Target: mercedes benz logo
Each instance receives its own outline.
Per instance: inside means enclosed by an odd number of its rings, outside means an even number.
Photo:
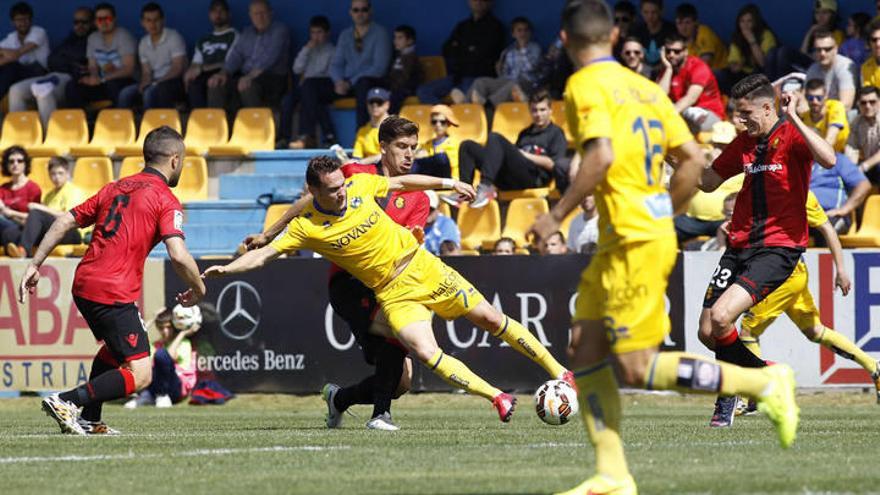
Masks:
[[[242,281],[235,281],[225,286],[220,293],[217,302],[217,309],[220,319],[220,330],[231,339],[240,340],[248,339],[258,328],[261,314],[261,299],[257,290],[251,285]]]

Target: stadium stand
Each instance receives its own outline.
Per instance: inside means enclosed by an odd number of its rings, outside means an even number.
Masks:
[[[466,204],[460,205],[457,222],[461,235],[461,249],[478,249],[482,247],[489,249],[500,236],[501,232],[501,225],[500,208],[498,202],[493,200],[484,207],[479,209],[470,208]]]
[[[18,145],[28,148],[41,143],[43,135],[38,112],[34,111],[26,111],[22,112],[11,112],[7,114],[3,122],[2,129],[2,135],[0,135],[0,150],[4,150],[13,145]]]
[[[876,194],[868,197],[865,201],[861,224],[854,234],[841,235],[840,240],[843,247],[851,248],[862,247],[880,247],[880,195]]]
[[[541,214],[549,212],[549,207],[547,201],[542,198],[520,198],[512,200],[508,207],[503,229],[500,237],[508,237],[514,240],[518,246],[523,246],[527,245],[526,234],[536,218]]]
[[[491,131],[500,134],[512,143],[516,142],[520,132],[531,124],[531,118],[529,112],[528,105],[523,102],[505,102],[498,105],[495,110]]]
[[[119,179],[139,173],[144,167],[145,162],[143,156],[129,156],[124,158],[121,164],[118,176]]]
[[[184,169],[181,174],[178,186],[172,190],[181,202],[204,200],[208,200],[208,174],[207,163],[203,157],[185,157],[183,164]]]
[[[186,134],[184,140],[187,154],[201,156],[206,154],[210,146],[217,145],[225,145],[229,138],[229,129],[225,113],[222,109],[206,108],[200,108],[192,110],[187,121]]]
[[[117,147],[129,145],[135,140],[135,124],[133,111],[126,109],[103,109],[98,115],[91,141],[87,145],[73,146],[70,150],[70,154],[78,157],[93,156],[111,156]]]
[[[50,157],[58,155],[66,155],[72,146],[80,146],[88,143],[89,133],[85,112],[80,109],[67,109],[54,111],[48,121],[45,139],[43,143],[28,147],[28,153],[33,157]]]
[[[421,143],[432,137],[430,114],[431,105],[411,104],[405,104],[400,111],[400,116],[407,119],[411,120],[419,125],[419,142]]]
[[[480,145],[485,145],[488,135],[488,125],[484,109],[480,104],[460,104],[450,105],[458,120],[459,126],[455,131],[457,137],[460,141],[469,140],[477,141]]]
[[[233,127],[232,135],[227,144],[210,146],[208,150],[208,155],[218,157],[244,157],[254,151],[273,150],[275,145],[275,128],[272,108],[243,108],[238,111]]]
[[[166,125],[171,127],[181,133],[182,129],[180,117],[176,109],[149,109],[144,114],[141,121],[137,140],[133,143],[119,146],[115,149],[114,154],[120,156],[138,156],[142,154],[144,140],[149,132],[156,128]]]
[[[49,177],[48,170],[48,165],[49,157],[36,157],[31,159],[31,170],[28,178],[36,183],[44,194],[49,191],[54,187]]]
[[[81,188],[86,196],[90,196],[96,193],[99,189],[113,180],[113,168],[111,160],[106,157],[82,157],[77,160],[73,171],[72,182],[76,185]]]

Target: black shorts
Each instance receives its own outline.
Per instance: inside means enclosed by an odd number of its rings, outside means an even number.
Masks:
[[[737,284],[747,291],[752,298],[753,304],[757,304],[787,280],[800,260],[803,250],[798,248],[778,247],[766,247],[741,249],[727,248],[713,274],[704,297],[703,308],[711,308],[724,291],[733,283]]]
[[[137,307],[134,303],[109,305],[95,302],[74,295],[74,302],[89,326],[95,338],[103,342],[117,362],[122,363],[136,360],[150,355],[150,346],[147,333]]]
[[[376,314],[380,308],[373,291],[367,287],[359,280],[347,272],[338,272],[331,277],[328,288],[330,303],[334,310],[348,325],[358,344],[363,349],[364,357],[368,364],[374,365],[380,349],[386,345],[392,345],[383,337],[370,334],[369,330]]]

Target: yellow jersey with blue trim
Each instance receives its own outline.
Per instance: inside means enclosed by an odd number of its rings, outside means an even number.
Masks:
[[[812,191],[808,190],[806,205],[807,221],[810,228],[817,228],[829,221],[829,220],[824,210],[816,197]]]
[[[594,138],[606,138],[610,140],[614,157],[605,177],[596,187],[595,195],[599,218],[599,232],[598,251],[603,252],[623,243],[650,240],[672,234],[674,230],[672,219],[673,211],[670,197],[664,185],[664,157],[669,149],[678,147],[693,139],[686,124],[662,89],[655,83],[622,66],[611,57],[595,59],[568,78],[564,96],[567,123],[575,138],[576,149],[581,149],[584,143]],[[583,163],[581,167],[589,167],[590,163]]]
[[[369,174],[355,174],[346,179],[346,207],[339,213],[325,211],[315,202],[305,207],[300,214],[289,222],[286,232],[274,240],[270,245],[279,252],[286,253],[299,249],[308,249],[317,252],[353,275],[372,289],[385,285],[393,275],[400,260],[411,254],[420,246],[410,231],[394,222],[383,210],[374,198],[389,195],[389,180],[384,176]]]

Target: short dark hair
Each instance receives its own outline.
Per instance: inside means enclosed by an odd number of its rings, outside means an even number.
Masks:
[[[644,50],[644,46],[641,39],[639,37],[633,36],[627,36],[623,41],[622,45],[631,42],[637,42]]]
[[[613,10],[615,13],[619,12],[628,14],[634,18],[637,13],[635,5],[631,2],[627,0],[621,0],[615,4]]]
[[[601,0],[572,0],[567,3],[563,10],[561,18],[561,24],[569,39],[577,45],[588,45],[609,42],[613,23],[610,10],[606,3]]]
[[[511,28],[512,28],[518,24],[525,24],[530,30],[534,30],[531,22],[526,17],[520,16],[516,16],[518,17],[513,18],[511,22]]]
[[[510,243],[514,248],[514,250],[517,246],[517,244],[515,240],[509,237],[501,237],[495,242],[493,246],[493,250],[497,249],[498,246],[503,243]]]
[[[322,29],[327,32],[331,31],[330,30],[330,22],[327,17],[322,15],[318,15],[311,18],[309,22],[309,28],[318,28]]]
[[[12,5],[10,9],[10,19],[20,15],[25,15],[33,19],[33,9],[28,3],[24,2],[19,2]]]
[[[858,91],[857,98],[861,98],[861,97],[872,93],[880,97],[880,89],[872,85],[868,85],[870,86],[865,86],[861,87]]]
[[[143,148],[144,161],[147,166],[158,164],[160,159],[164,157],[169,157],[174,154],[182,151],[183,145],[183,139],[180,133],[167,125],[163,125],[150,131],[147,135],[144,141]],[[176,145],[176,149],[170,149],[171,145]]]
[[[805,88],[806,90],[810,91],[818,89],[825,89],[825,81],[820,78],[809,79],[806,83]]]
[[[819,39],[829,38],[833,39],[836,44],[836,38],[835,40],[834,35],[830,30],[822,28],[816,31],[813,36],[813,42]]]
[[[70,162],[65,157],[61,156],[54,156],[49,159],[47,166],[47,169],[50,173],[52,169],[57,168],[62,168],[66,171],[70,172]]]
[[[676,31],[672,31],[666,36],[664,40],[664,44],[683,43],[681,44],[687,45],[687,39]]]
[[[213,10],[214,8],[219,6],[228,12],[230,9],[227,0],[211,0],[209,7],[209,10]]]
[[[379,142],[385,143],[389,143],[400,137],[414,135],[418,135],[419,129],[418,124],[405,118],[395,115],[391,115],[384,120],[380,125],[378,135]]]
[[[868,25],[866,29],[866,32],[868,36],[877,31],[880,31],[880,18],[871,21]]]
[[[31,170],[31,159],[24,147],[17,145],[12,145],[3,152],[2,159],[2,168],[1,170],[3,176],[12,176],[9,167],[9,160],[13,154],[20,154],[24,157],[25,165],[25,169],[24,171],[25,175],[29,175]]]
[[[416,41],[416,30],[412,26],[408,25],[400,25],[394,28],[394,33],[402,33],[404,36],[413,41]]]
[[[676,9],[675,18],[678,19],[689,18],[694,20],[698,20],[698,12],[696,8],[693,4],[689,3],[681,3]]]
[[[751,100],[759,98],[768,98],[772,99],[776,96],[771,83],[765,74],[751,74],[738,82],[734,85],[731,91],[731,97],[735,99],[745,98]]]
[[[663,0],[641,0],[641,5],[648,4],[653,4],[657,6],[662,10],[663,6]]]
[[[155,316],[154,323],[157,327],[161,327],[169,325],[174,328],[172,324],[173,314],[171,309],[165,308]]]
[[[316,187],[321,187],[321,176],[334,172],[341,167],[341,163],[336,157],[328,155],[320,155],[309,160],[306,172],[306,182],[309,186]]]
[[[141,12],[141,17],[147,13],[152,12],[158,12],[160,17],[160,18],[164,18],[164,13],[161,7],[158,3],[154,2],[149,2],[142,7]]]
[[[557,230],[550,235],[547,240],[551,239],[554,237],[558,236],[563,244],[565,244],[566,240],[566,238],[562,231],[558,230]]]
[[[94,9],[96,13],[100,10],[107,10],[111,12],[111,13],[114,17],[116,16],[116,12],[115,7],[111,4],[106,2],[102,2],[102,3],[97,4]]]
[[[528,103],[530,105],[539,103],[543,101],[548,101],[548,103],[552,100],[551,96],[549,92],[546,88],[538,88],[529,95]]]

